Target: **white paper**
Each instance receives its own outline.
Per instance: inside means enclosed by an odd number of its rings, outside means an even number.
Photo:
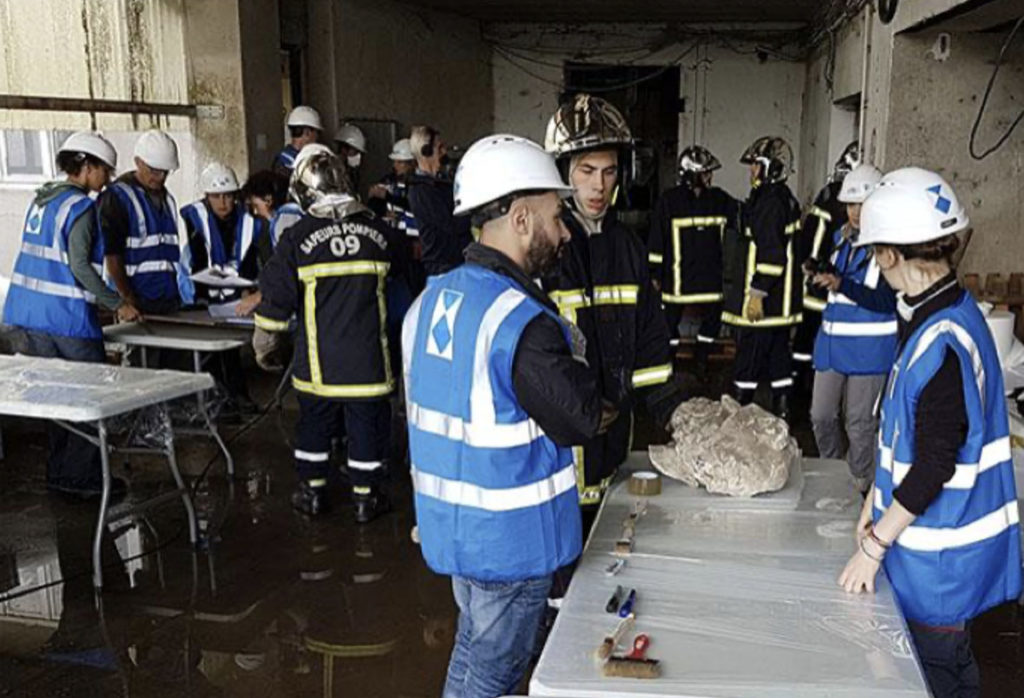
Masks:
[[[233,324],[246,325],[254,325],[254,318],[251,316],[246,317],[237,315],[236,311],[239,301],[233,302],[218,304],[211,304],[208,309],[210,317],[219,322],[225,322]]]
[[[219,288],[252,288],[256,286],[256,282],[239,276],[234,270],[211,267],[194,274],[190,277],[192,281],[208,286]]]

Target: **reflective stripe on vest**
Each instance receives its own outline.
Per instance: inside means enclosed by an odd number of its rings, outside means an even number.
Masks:
[[[4,309],[4,323],[53,335],[87,339],[102,338],[94,297],[81,286],[71,271],[68,252],[70,231],[82,216],[96,216],[95,204],[85,192],[75,187],[67,187],[42,206],[31,204],[26,215],[19,254],[15,261]],[[97,235],[89,258],[93,266],[102,270],[102,236]]]
[[[991,335],[973,299],[965,291],[955,305],[933,314],[907,341],[894,366],[881,406],[881,421],[873,503],[876,522],[893,502],[893,493],[914,466],[917,448],[928,448],[928,444],[915,444],[916,408],[921,392],[942,364],[948,351],[954,351],[960,365],[969,430],[957,456],[956,473],[922,514],[897,539],[885,559],[886,570],[907,617],[928,625],[947,626],[972,618],[988,608],[1019,596],[1021,588],[1020,530],[1001,368]]]
[[[276,248],[276,246],[283,235],[288,229],[302,218],[303,214],[301,207],[296,203],[290,202],[283,205],[275,211],[270,223],[270,233],[272,246]]]
[[[224,248],[222,239],[212,213],[202,200],[184,207],[181,211],[182,217],[191,223],[194,231],[202,236],[207,255],[208,267],[218,269],[231,269],[237,274],[255,239],[256,219],[240,205],[236,206],[236,216],[233,248],[230,254]],[[183,302],[187,304],[194,302],[195,294],[195,285],[189,276],[202,270],[193,269],[190,243],[187,235],[182,235],[180,242],[180,265],[179,288]],[[240,295],[238,289],[209,287],[208,294],[211,301],[215,303],[222,303],[233,299]]]
[[[115,182],[110,188],[128,211],[130,229],[124,256],[125,269],[133,288],[142,298],[150,300],[161,300],[178,297],[177,266],[180,257],[176,202],[169,191],[164,191],[164,206],[159,211],[151,204],[145,191],[140,187],[124,182]]]
[[[546,575],[577,557],[582,543],[574,467],[570,450],[555,445],[519,404],[512,386],[512,365],[516,347],[525,327],[540,313],[554,314],[519,288],[512,280],[469,263],[429,281],[426,291],[415,301],[403,323],[403,350],[413,479],[421,547],[427,563],[434,571],[485,581],[516,581]]]

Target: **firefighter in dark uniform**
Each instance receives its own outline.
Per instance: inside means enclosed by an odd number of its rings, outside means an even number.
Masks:
[[[752,189],[742,211],[740,243],[737,248],[737,267],[741,272],[726,294],[722,319],[737,328],[737,350],[734,373],[735,395],[741,404],[751,404],[760,381],[769,381],[771,388],[773,413],[788,418],[788,398],[793,382],[791,371],[790,331],[801,319],[801,272],[795,256],[795,238],[800,226],[800,206],[785,182],[792,171],[792,150],[785,140],[777,137],[762,137],[755,141],[742,156],[740,162],[750,166]]]
[[[255,314],[256,329],[253,344],[260,365],[269,368],[281,334],[288,331],[290,319],[294,313],[298,325],[292,382],[299,395],[300,416],[296,427],[294,456],[300,483],[292,498],[293,507],[310,516],[320,515],[329,508],[327,485],[332,438],[340,434],[343,422],[348,434],[347,464],[358,523],[366,523],[390,510],[390,501],[384,489],[390,429],[390,398],[395,386],[386,333],[385,281],[390,265],[392,231],[353,197],[341,160],[323,145],[311,144],[300,151],[291,180],[291,194],[307,215],[286,231],[260,278],[262,300]]]
[[[617,194],[619,170],[632,145],[632,135],[623,117],[613,106],[601,99],[582,94],[560,107],[548,124],[545,145],[557,158],[575,192],[563,217],[571,235],[556,272],[541,282],[558,307],[562,316],[579,327],[586,341],[586,359],[599,376],[600,387],[607,409],[619,409],[619,416],[605,433],[573,449],[585,525],[589,524],[618,467],[628,456],[632,438],[632,405],[641,398],[659,425],[665,425],[684,396],[673,380],[668,333],[660,303],[650,279],[646,248],[637,236],[618,222],[611,208]]]
[[[672,346],[678,346],[679,324],[688,307],[701,319],[696,338],[695,356],[698,376],[707,377],[707,359],[721,330],[723,259],[722,247],[726,229],[735,229],[738,222],[739,203],[722,189],[712,186],[713,172],[721,167],[720,161],[703,146],[690,146],[683,151],[679,160],[679,185],[666,191],[656,203],[652,216],[648,241],[649,260],[655,285],[660,290]]]
[[[833,233],[847,222],[846,205],[837,200],[843,181],[848,173],[859,164],[859,146],[857,141],[852,141],[846,148],[835,164],[831,179],[820,191],[805,216],[797,242],[797,259],[812,272],[817,271],[820,263],[829,261],[833,249]],[[803,282],[803,318],[794,335],[793,346],[794,375],[798,390],[809,390],[813,379],[813,369],[812,365],[814,342],[821,323],[821,316],[827,300],[827,289],[810,283],[814,273]]]

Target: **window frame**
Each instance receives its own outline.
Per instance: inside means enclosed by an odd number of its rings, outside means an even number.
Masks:
[[[56,143],[56,131],[39,129],[0,129],[0,188],[15,189],[34,188],[55,178],[56,174],[55,156],[59,147]],[[25,131],[34,133],[39,142],[40,152],[43,164],[43,172],[39,174],[11,174],[8,169],[6,133],[10,131]]]

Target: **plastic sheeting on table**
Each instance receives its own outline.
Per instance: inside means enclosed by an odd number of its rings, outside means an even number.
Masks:
[[[216,352],[225,351],[241,347],[250,341],[253,330],[242,327],[217,325],[183,324],[172,322],[148,321],[144,323],[122,323],[104,328],[104,340],[109,343],[121,343],[134,346],[205,352]]]
[[[750,511],[702,509],[690,502],[681,507],[674,491],[685,486],[668,480],[661,495],[647,499],[647,511],[636,524],[634,553],[616,577],[604,576],[622,521],[637,499],[618,486],[608,496],[532,679],[529,695],[577,697],[681,696],[775,698],[834,696],[928,696],[900,615],[883,575],[876,595],[847,596],[835,581],[853,550],[852,531],[860,502],[842,462],[805,460],[805,488],[796,511]],[[640,631],[651,635],[649,657],[661,660],[662,677],[651,680],[604,678],[593,658],[594,650],[616,621],[604,608],[616,585],[637,589],[636,628],[624,644]]]
[[[804,485],[804,478],[801,458],[797,457],[790,466],[787,480],[782,489],[751,496],[735,496],[710,493],[702,487],[693,487],[684,482],[685,488],[674,487],[670,492],[663,493],[665,497],[670,497],[674,506],[742,510],[794,510],[798,507]],[[647,461],[637,461],[634,453],[627,462],[627,467],[649,468]],[[674,479],[663,472],[663,478]]]
[[[0,356],[0,414],[78,422],[103,419],[210,389],[215,385],[209,374],[135,368],[21,356]]]

